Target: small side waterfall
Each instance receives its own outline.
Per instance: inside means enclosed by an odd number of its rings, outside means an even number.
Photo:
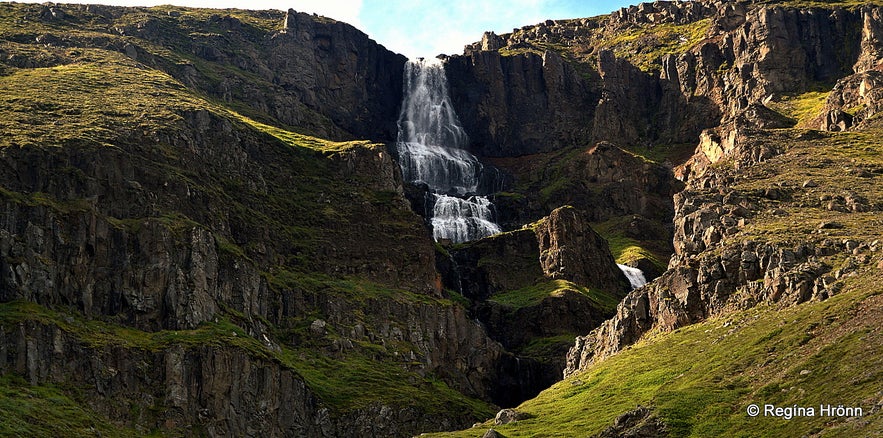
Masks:
[[[465,149],[468,145],[468,138],[460,124],[449,97],[445,73],[442,63],[436,59],[420,59],[410,61],[405,65],[403,102],[398,124],[398,133],[396,145],[399,163],[405,180],[417,184],[425,184],[430,192],[428,201],[432,203],[432,215],[429,219],[433,229],[433,236],[436,240],[449,239],[456,243],[477,239],[499,233],[502,229],[494,222],[493,203],[484,195],[488,193],[483,186],[485,168],[479,160]]]
[[[647,281],[642,271],[639,269],[631,267],[621,264],[616,264],[622,271],[628,279],[632,288],[636,289],[645,285]]]

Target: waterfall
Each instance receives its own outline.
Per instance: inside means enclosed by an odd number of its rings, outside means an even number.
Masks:
[[[398,133],[396,145],[399,163],[405,181],[417,184],[425,184],[430,192],[427,196],[432,204],[431,217],[427,218],[432,226],[434,240],[449,239],[456,243],[477,239],[499,233],[502,229],[494,222],[493,205],[485,195],[482,184],[485,168],[479,160],[465,149],[468,145],[468,138],[460,124],[449,97],[444,67],[439,59],[420,59],[406,62],[404,76],[404,93],[401,112],[398,122]]]
[[[642,271],[639,269],[631,267],[621,264],[616,264],[622,271],[628,279],[632,288],[636,289],[645,285],[647,282]]]

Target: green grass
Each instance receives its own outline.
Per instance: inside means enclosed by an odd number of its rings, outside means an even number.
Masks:
[[[14,437],[45,437],[50,436],[83,437],[107,436],[112,437],[132,437],[143,435],[133,430],[115,425],[106,418],[87,407],[83,401],[72,398],[68,392],[51,385],[31,385],[20,377],[8,374],[0,376],[0,436]]]
[[[645,25],[610,36],[608,36],[600,41],[600,47],[613,50],[617,57],[627,59],[634,65],[644,71],[652,71],[661,69],[661,58],[666,55],[684,53],[704,39],[711,25],[711,19],[707,18],[691,23],[678,25],[670,23],[654,25]]]
[[[521,347],[515,352],[521,357],[527,357],[546,360],[560,354],[562,349],[566,352],[573,344],[577,334],[561,334],[561,335],[539,338],[533,338],[527,344]]]
[[[604,292],[581,286],[565,280],[552,280],[523,288],[493,295],[489,300],[501,305],[514,308],[520,308],[534,306],[549,298],[560,298],[566,293],[578,293],[591,299],[603,311],[612,312],[618,303],[618,298]]]
[[[624,229],[631,216],[626,216],[611,219],[602,223],[595,223],[590,226],[607,241],[611,253],[619,264],[624,264],[632,266],[639,260],[646,259],[661,271],[666,270],[670,254],[667,243],[664,238],[650,241],[639,241],[624,234]]]
[[[324,152],[343,152],[358,147],[367,147],[373,144],[369,141],[363,140],[344,142],[334,142],[307,135],[301,134],[278,127],[259,122],[231,110],[229,113],[232,117],[244,123],[258,131],[265,133],[272,136],[286,144],[292,146],[312,149]]]
[[[355,276],[331,276],[323,273],[294,271],[281,268],[264,274],[272,288],[278,291],[291,290],[306,290],[312,293],[333,294],[338,295],[350,302],[363,304],[368,300],[392,300],[403,303],[436,305],[449,306],[453,304],[452,300],[432,297],[428,295],[392,287],[374,282]]]
[[[664,164],[673,167],[684,163],[691,157],[696,147],[696,143],[683,143],[679,144],[663,144],[650,146],[644,145],[622,145],[621,147],[628,152],[643,159],[648,162],[659,164]]]
[[[233,314],[216,322],[205,323],[192,330],[164,330],[156,332],[146,332],[102,321],[88,319],[76,314],[53,310],[29,302],[15,301],[0,304],[0,326],[14,326],[23,321],[35,321],[44,325],[55,326],[72,335],[87,347],[97,349],[118,348],[156,352],[161,352],[173,346],[193,347],[202,346],[214,346],[220,348],[236,348],[254,358],[273,362],[297,372],[326,405],[338,413],[345,413],[379,403],[395,406],[410,406],[423,412],[458,416],[462,418],[483,418],[491,414],[492,410],[488,404],[462,395],[434,377],[420,372],[423,364],[409,362],[407,353],[415,348],[406,342],[375,344],[365,341],[354,341],[354,348],[341,355],[331,355],[318,348],[290,347],[280,343],[281,349],[271,349],[251,336],[236,323],[237,316]],[[341,339],[332,332],[328,337]],[[15,415],[9,421],[20,421]]]
[[[784,310],[762,306],[680,329],[672,333],[652,336],[600,363],[555,385],[517,408],[533,417],[513,425],[493,427],[507,437],[549,436],[589,436],[604,429],[620,414],[640,405],[652,407],[669,427],[672,436],[798,437],[825,430],[824,436],[872,436],[883,432],[883,419],[879,413],[852,422],[828,418],[795,418],[791,420],[746,416],[745,409],[749,403],[811,406],[826,403],[860,406],[868,413],[883,389],[883,357],[877,352],[883,336],[879,329],[883,292],[873,273],[866,271],[863,276],[851,279],[844,292],[824,302],[812,302]],[[477,435],[474,430],[443,435],[463,438]]]
[[[813,91],[797,94],[789,94],[782,96],[777,100],[769,102],[767,106],[777,112],[793,120],[797,123],[796,127],[816,128],[810,125],[813,120],[819,115],[831,90],[826,91]]]
[[[92,207],[91,203],[87,200],[82,199],[64,200],[59,200],[48,194],[39,192],[26,194],[8,190],[0,186],[0,198],[4,198],[16,203],[26,205],[31,207],[42,206],[64,214],[74,212],[89,211]]]
[[[388,356],[384,351],[369,354],[371,350],[364,348],[348,352],[342,357],[332,357],[320,354],[311,349],[289,350],[284,351],[285,361],[307,380],[309,386],[325,402],[339,413],[360,409],[379,403],[383,403],[395,406],[411,406],[430,413],[454,414],[466,418],[485,418],[494,412],[487,403],[465,397],[437,379],[423,377],[415,370],[421,367],[416,363],[412,372],[396,362],[405,358]]]
[[[748,199],[760,206],[758,214],[750,219],[734,239],[753,239],[782,244],[793,244],[823,238],[848,238],[869,242],[879,238],[881,223],[876,206],[883,206],[883,192],[876,177],[861,176],[855,172],[863,169],[872,171],[883,169],[883,145],[879,140],[883,127],[871,125],[866,132],[816,133],[805,140],[794,140],[806,132],[798,130],[785,130],[773,133],[762,139],[763,143],[774,145],[789,145],[784,154],[739,172],[736,182],[731,188],[748,195]],[[828,210],[826,199],[851,193],[866,198],[868,211],[860,212],[845,212]],[[757,194],[773,186],[785,188],[791,192],[791,200],[768,200]],[[825,230],[819,235],[818,225],[824,221],[834,221],[845,225],[842,230]],[[817,182],[819,187],[801,187],[808,179]],[[776,208],[785,214],[776,215],[769,213]]]

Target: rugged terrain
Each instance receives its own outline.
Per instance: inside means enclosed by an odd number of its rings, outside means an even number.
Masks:
[[[567,356],[566,379],[515,409],[456,436],[504,436],[848,436],[880,434],[883,391],[880,381],[879,295],[883,290],[876,281],[883,272],[880,176],[883,123],[879,117],[880,33],[880,6],[866,3],[656,3],[629,8],[596,19],[551,21],[500,36],[489,34],[465,52],[473,61],[518,56],[550,59],[560,55],[576,65],[597,65],[603,90],[590,124],[580,125],[587,139],[615,141],[624,148],[653,158],[654,150],[669,149],[672,167],[686,186],[674,196],[674,252],[664,273],[648,285],[631,292],[618,306],[615,316],[576,341]],[[829,401],[864,408],[862,417],[750,418],[744,411],[750,403],[816,407]],[[697,146],[688,160],[676,153],[677,145],[695,135]],[[510,129],[532,129],[515,122]],[[624,79],[631,87],[618,88]]]
[[[463,428],[517,404],[514,424],[485,424],[456,434],[481,437],[492,426],[503,436],[736,435],[804,436],[871,435],[881,432],[880,277],[883,273],[882,190],[883,7],[874,2],[655,2],[592,18],[551,21],[484,38],[444,61],[453,100],[476,154],[503,176],[494,198],[505,233],[468,243],[433,242],[412,185],[404,184],[389,147],[396,136],[404,60],[345,23],[294,12],[0,4],[0,203],[0,433],[21,436],[70,435],[402,436]],[[864,407],[863,418],[751,419],[743,413],[749,402],[783,405],[829,403]],[[615,263],[639,267],[655,281],[632,292]]]

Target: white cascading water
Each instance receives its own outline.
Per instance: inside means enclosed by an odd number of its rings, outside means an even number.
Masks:
[[[433,228],[433,236],[436,240],[449,239],[456,243],[477,239],[501,232],[500,228],[493,220],[493,205],[487,197],[477,195],[484,167],[476,157],[464,149],[468,144],[468,138],[460,124],[449,97],[444,67],[439,59],[421,59],[406,62],[404,76],[404,93],[401,112],[398,123],[397,151],[404,179],[409,182],[426,184],[432,193],[434,206],[430,221]]]
[[[645,285],[647,282],[642,270],[621,264],[616,264],[622,271],[628,279],[632,288],[636,289]]]

